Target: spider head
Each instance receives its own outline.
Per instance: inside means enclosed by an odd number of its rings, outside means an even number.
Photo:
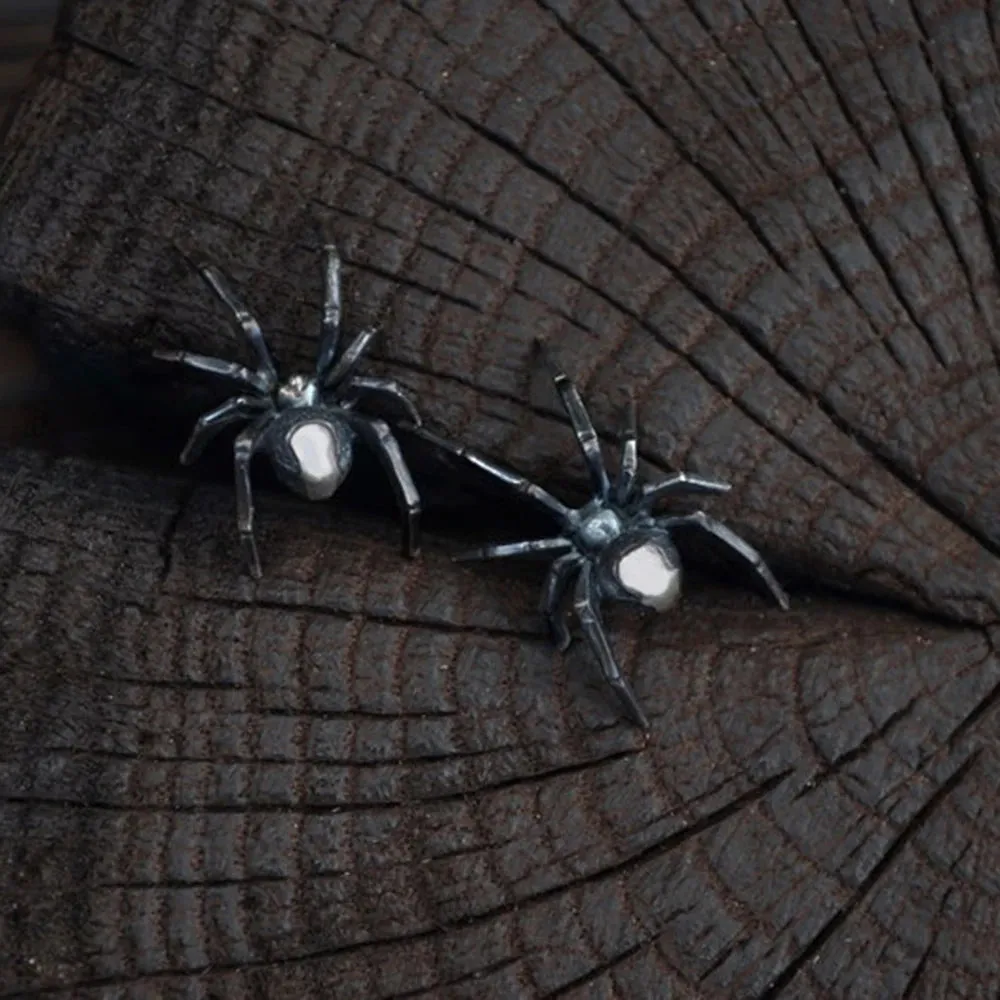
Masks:
[[[277,428],[278,434],[273,442],[271,454],[278,477],[294,492],[309,500],[326,500],[334,494],[350,472],[353,456],[353,433],[342,421],[325,417],[294,420]]]
[[[610,595],[616,599],[640,604],[657,611],[665,611],[675,604],[680,597],[682,573],[679,554],[667,533],[656,529],[641,528],[626,533],[605,549],[601,556],[601,576]]]
[[[315,381],[307,376],[299,374],[295,374],[288,378],[277,390],[276,399],[279,409],[283,409],[310,406],[315,406],[319,400],[319,390]]]

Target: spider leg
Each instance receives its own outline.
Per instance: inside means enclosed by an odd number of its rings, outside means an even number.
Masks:
[[[572,639],[565,617],[560,605],[574,571],[578,569],[582,561],[581,557],[574,552],[569,552],[557,558],[551,566],[546,579],[540,604],[540,611],[545,616],[553,642],[559,651],[563,652],[570,646]]]
[[[393,379],[377,377],[355,376],[349,382],[348,389],[360,390],[362,394],[382,395],[390,398],[402,405],[406,411],[412,424],[417,427],[421,426],[422,420],[414,402],[408,393]]]
[[[621,672],[604,629],[593,585],[593,571],[590,564],[586,562],[579,576],[574,595],[574,609],[586,637],[598,660],[605,679],[615,691],[624,709],[633,722],[644,729],[649,729],[649,723],[627,680]]]
[[[607,498],[610,487],[597,435],[579,392],[568,376],[560,367],[544,342],[536,339],[536,344],[558,392],[571,423],[593,483],[596,493],[602,498]]]
[[[491,460],[479,455],[467,447],[455,445],[423,428],[420,435],[439,448],[464,460],[502,482],[520,495],[525,496],[544,506],[565,525],[572,520],[573,511],[541,487],[535,484],[522,475],[507,469]]]
[[[336,246],[329,243],[325,248],[324,288],[325,294],[321,325],[321,338],[316,367],[317,376],[321,382],[334,361],[339,346],[340,334],[341,306],[340,259]]]
[[[400,510],[404,518],[404,554],[413,557],[419,552],[419,525],[421,510],[421,499],[395,437],[387,424],[382,420],[367,418],[347,411],[345,416],[363,439],[376,453],[391,481]]]
[[[195,369],[238,381],[248,388],[263,394],[270,390],[265,376],[237,363],[185,351],[167,350],[155,350],[152,355],[160,360],[182,364]]]
[[[758,551],[727,526],[702,511],[698,511],[692,514],[658,519],[657,524],[668,529],[678,526],[695,525],[722,541],[750,564],[765,583],[781,607],[787,611],[789,607],[789,598]]]
[[[228,280],[219,268],[214,265],[200,262],[197,266],[202,276],[218,297],[227,307],[256,354],[260,363],[260,372],[267,380],[269,389],[274,387],[278,379],[277,372],[258,322],[241,299],[229,285]]]
[[[539,553],[568,552],[575,546],[569,539],[560,537],[491,545],[465,552],[455,557],[455,561],[463,562],[495,559],[535,555]]]
[[[661,498],[673,493],[715,494],[729,492],[732,486],[727,483],[684,472],[679,472],[668,476],[657,483],[644,485],[642,491],[642,507],[648,511]]]
[[[255,579],[261,579],[262,573],[258,551],[253,533],[254,511],[250,473],[251,460],[260,443],[265,429],[273,417],[271,412],[260,417],[238,434],[234,443],[234,459],[237,511],[237,523],[244,559],[251,574]]]
[[[229,399],[216,408],[202,415],[197,421],[188,441],[181,454],[180,461],[182,465],[189,465],[199,458],[207,444],[222,430],[229,425],[249,418],[262,408],[270,407],[269,400],[256,397],[239,396]]]
[[[617,487],[617,500],[619,504],[625,504],[630,496],[635,483],[638,465],[638,437],[636,403],[634,397],[630,393],[626,408],[626,417],[622,435],[621,458]]]
[[[336,363],[321,380],[322,386],[327,389],[335,387],[346,377],[359,361],[376,334],[376,330],[368,329],[359,334],[349,345]]]

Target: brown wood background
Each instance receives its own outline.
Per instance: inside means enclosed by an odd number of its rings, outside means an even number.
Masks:
[[[73,5],[4,142],[0,184],[0,283],[5,311],[50,365],[50,410],[61,434],[2,455],[0,517],[0,886],[0,995],[69,997],[925,998],[998,996],[998,558],[998,66],[996,5],[955,0],[516,0],[509,2],[90,0]],[[217,309],[176,251],[194,245],[234,273],[286,365],[309,363],[316,345],[323,234],[344,248],[348,323],[382,326],[373,364],[417,391],[428,423],[572,496],[584,482],[569,430],[531,372],[531,338],[547,335],[583,389],[611,443],[627,384],[638,393],[648,469],[686,468],[732,480],[734,492],[714,508],[764,550],[791,585],[794,610],[782,615],[730,572],[694,579],[685,605],[659,619],[613,614],[615,644],[654,725],[648,740],[620,721],[582,647],[554,657],[534,611],[541,574],[530,567],[452,565],[458,531],[499,537],[525,516],[423,455],[417,464],[432,507],[424,557],[402,562],[392,506],[376,473],[332,506],[308,506],[263,484],[259,496],[264,582],[240,574],[225,445],[189,476],[174,468],[175,453],[209,391],[144,361],[153,346],[182,345],[225,356],[238,350]],[[358,513],[368,494],[385,506]]]

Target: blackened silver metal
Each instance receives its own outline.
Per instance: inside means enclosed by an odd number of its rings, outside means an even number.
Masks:
[[[235,362],[181,351],[155,351],[156,357],[235,381],[243,391],[200,417],[180,457],[183,464],[193,463],[217,434],[231,424],[251,422],[235,437],[234,458],[238,530],[247,567],[254,578],[263,575],[253,531],[254,511],[250,475],[251,460],[259,451],[267,454],[281,482],[298,495],[311,500],[329,499],[351,471],[354,444],[358,437],[376,453],[391,482],[403,517],[403,552],[412,557],[419,549],[420,497],[392,431],[384,420],[365,414],[370,404],[393,403],[403,408],[409,423],[418,428],[422,422],[414,402],[395,380],[353,373],[376,334],[374,330],[363,331],[340,353],[341,325],[340,259],[335,245],[325,246],[324,284],[325,293],[316,366],[313,374],[294,374],[282,382],[259,324],[220,269],[208,263],[196,264],[204,280],[227,308],[234,325],[257,356],[258,367],[254,370]]]
[[[611,649],[599,611],[602,600],[623,601],[661,612],[674,605],[681,596],[682,565],[671,534],[676,527],[695,526],[714,536],[751,564],[782,608],[789,608],[788,597],[756,549],[723,524],[701,511],[682,516],[658,517],[652,513],[658,500],[682,494],[720,494],[731,489],[726,483],[683,472],[673,474],[658,482],[643,484],[638,479],[637,419],[634,400],[629,399],[623,430],[621,459],[617,479],[612,487],[594,427],[577,389],[540,340],[537,345],[567,412],[586,465],[595,495],[583,507],[572,509],[523,476],[425,431],[436,443],[501,481],[514,491],[537,502],[556,518],[560,529],[553,537],[486,546],[457,557],[463,561],[539,555],[554,559],[544,583],[541,604],[554,644],[563,652],[571,643],[564,607],[573,579],[577,578],[571,604],[606,681],[614,689],[628,717],[644,729],[649,723]]]

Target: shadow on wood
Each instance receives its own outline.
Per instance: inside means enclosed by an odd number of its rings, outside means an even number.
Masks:
[[[60,5],[59,0],[0,0],[0,137],[4,131],[4,126],[28,82],[36,64],[51,42]]]
[[[16,955],[0,972],[5,995],[308,997],[932,997],[994,992],[999,568],[997,267],[995,11],[972,6],[614,2],[251,4],[93,0],[71,9],[56,53],[13,118],[0,174],[0,274],[5,300],[45,304],[39,347],[54,357],[99,358],[108,373],[161,345],[232,355],[225,319],[175,249],[195,244],[240,280],[283,363],[308,365],[316,346],[323,232],[344,248],[347,323],[381,325],[375,366],[417,391],[428,423],[560,490],[580,489],[583,470],[553,398],[541,398],[529,364],[533,337],[546,335],[584,388],[603,433],[616,427],[626,385],[638,393],[647,465],[695,470],[736,484],[718,511],[793,575],[838,586],[843,596],[800,587],[788,616],[736,587],[696,586],[678,612],[649,620],[614,614],[616,644],[654,726],[648,741],[617,719],[581,648],[553,657],[534,611],[539,581],[531,569],[455,567],[443,523],[420,562],[399,560],[395,520],[268,494],[260,515],[267,576],[258,587],[238,573],[229,486],[173,472],[168,432],[139,469],[107,453],[55,459],[42,450],[9,452],[0,471],[1,665],[6,687],[0,738],[0,934]],[[498,510],[444,491],[450,502],[490,533]]]

